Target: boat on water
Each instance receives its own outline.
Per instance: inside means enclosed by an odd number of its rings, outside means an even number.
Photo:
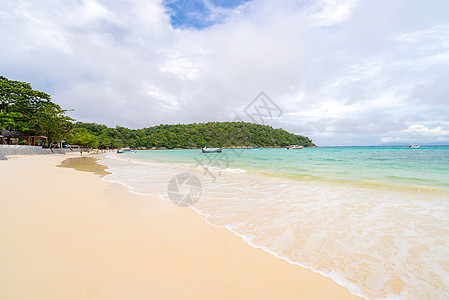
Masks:
[[[409,148],[420,148],[420,145],[412,144],[414,145],[409,145]]]
[[[224,148],[212,147],[203,147],[202,150],[203,153],[221,153],[223,149]]]
[[[264,149],[258,146],[252,146],[254,147],[249,147],[248,150],[259,150]]]
[[[289,150],[302,149],[303,147],[304,146],[296,145],[289,145],[291,146],[287,146],[287,150]]]
[[[124,150],[119,150],[116,152],[120,154],[125,153],[134,153],[138,151],[127,149],[122,149]]]

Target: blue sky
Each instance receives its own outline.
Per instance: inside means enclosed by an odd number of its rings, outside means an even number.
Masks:
[[[185,123],[215,121],[250,120],[245,114],[246,108],[262,90],[283,111],[282,115],[266,122],[272,126],[308,136],[319,145],[375,145],[389,143],[449,143],[449,2],[445,0],[303,0],[201,1],[124,0],[39,1],[25,0],[10,1],[0,0],[0,74],[12,79],[30,82],[34,88],[50,93],[54,101],[68,109],[75,109],[70,113],[76,120],[139,128],[165,123]]]
[[[190,1],[186,0],[179,0],[177,1],[171,0],[163,2],[168,9],[172,26],[176,28],[191,28],[202,29],[226,21],[226,11],[239,7],[249,1],[239,0],[227,0],[229,1],[221,0],[194,0]]]

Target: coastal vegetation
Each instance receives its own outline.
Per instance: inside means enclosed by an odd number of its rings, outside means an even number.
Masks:
[[[46,137],[45,146],[49,147],[60,141],[64,140],[66,144],[85,146],[95,148],[109,149],[126,147],[133,148],[165,148],[169,149],[180,148],[200,148],[205,146],[224,147],[246,147],[251,146],[274,147],[283,147],[294,144],[304,146],[313,146],[312,141],[306,137],[290,133],[282,129],[275,129],[270,126],[243,122],[216,122],[168,125],[161,125],[140,129],[130,129],[118,126],[114,128],[94,123],[86,123],[78,122],[66,115],[67,111],[52,101],[50,95],[41,91],[33,90],[29,83],[11,80],[0,75],[0,130],[18,131]]]
[[[10,130],[27,132],[48,137],[46,138],[47,147],[63,139],[70,133],[73,128],[73,119],[66,115],[67,110],[63,109],[57,104],[51,101],[51,96],[41,91],[33,90],[30,84],[23,82],[10,80],[0,75],[0,130]]]
[[[303,136],[290,133],[282,129],[275,129],[270,126],[251,123],[239,122],[212,122],[202,123],[167,125],[160,125],[152,127],[134,130],[118,126],[114,128],[109,128],[106,126],[93,123],[85,123],[79,122],[75,124],[74,137],[80,137],[76,130],[85,129],[92,135],[86,135],[86,131],[82,130],[82,134],[91,140],[93,135],[96,137],[100,148],[118,148],[122,147],[139,148],[165,148],[169,149],[178,148],[200,148],[205,146],[224,147],[244,147],[251,146],[274,147],[283,147],[294,144],[304,146],[315,146],[309,138]]]

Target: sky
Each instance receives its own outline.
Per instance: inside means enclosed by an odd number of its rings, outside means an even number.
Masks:
[[[139,128],[167,124],[238,120],[259,122],[307,136],[319,145],[370,145],[428,143],[449,143],[449,0],[393,0],[193,0],[72,0],[68,1],[48,0],[0,0],[0,74],[10,79],[29,82],[33,88],[50,94],[54,102],[71,111],[69,115],[80,121]],[[247,111],[259,107],[261,94],[277,111],[269,118],[255,120]]]

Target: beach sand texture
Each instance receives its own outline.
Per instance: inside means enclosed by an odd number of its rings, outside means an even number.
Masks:
[[[102,181],[100,175],[103,171],[91,160],[86,160],[79,169],[97,171],[87,172],[57,166],[71,155],[42,155],[17,157],[0,163],[0,299],[357,299],[332,281],[309,270],[292,265],[258,249],[253,248],[227,230],[208,225],[203,218],[188,208],[181,208],[155,197],[132,194],[122,185]]]

